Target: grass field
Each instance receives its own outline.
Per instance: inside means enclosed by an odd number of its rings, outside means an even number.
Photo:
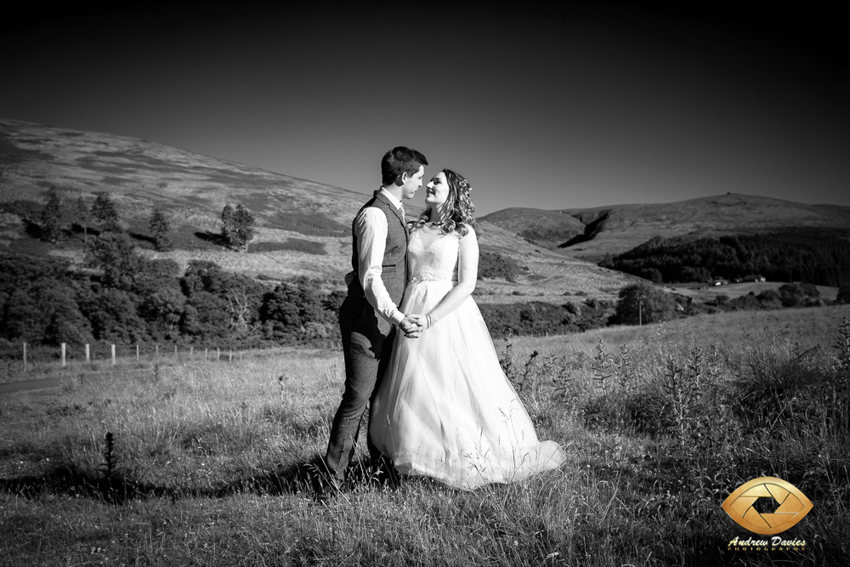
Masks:
[[[704,284],[667,284],[663,286],[678,294],[705,302],[714,301],[718,296],[723,295],[733,299],[750,294],[757,295],[762,292],[770,290],[776,291],[782,286],[784,282],[742,282],[716,286]],[[818,290],[820,298],[831,301],[836,299],[839,288],[830,286],[815,286]]]
[[[577,335],[496,342],[507,372],[527,406],[542,439],[556,439],[570,458],[561,469],[517,483],[461,493],[420,477],[389,485],[359,467],[350,490],[323,504],[314,501],[315,457],[323,452],[344,379],[340,352],[290,351],[228,363],[191,363],[118,368],[106,380],[86,380],[79,368],[63,388],[3,395],[0,405],[0,565],[752,565],[842,565],[850,552],[848,445],[850,437],[850,324],[850,306],[701,316],[661,325],[601,329]],[[735,524],[719,506],[741,483],[763,475],[778,476],[799,488],[815,504],[812,512],[781,537],[806,541],[804,550],[728,551],[730,539],[758,537]]]

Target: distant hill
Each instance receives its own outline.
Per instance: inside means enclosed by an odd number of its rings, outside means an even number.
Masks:
[[[363,195],[348,190],[266,171],[258,168],[193,153],[151,142],[105,134],[70,130],[8,120],[0,120],[0,156],[2,160],[0,202],[38,198],[41,192],[53,185],[69,197],[106,190],[119,202],[130,206],[121,208],[127,217],[145,216],[149,211],[144,207],[158,202],[199,212],[206,211],[218,215],[225,204],[238,201],[255,212],[261,225],[287,230],[286,223],[275,217],[281,211],[314,214],[347,228],[352,210],[356,212]],[[180,216],[181,220],[189,222],[202,220],[198,218]]]
[[[73,220],[73,204],[80,196],[90,206],[97,192],[108,192],[116,203],[122,224],[140,251],[150,257],[174,259],[184,267],[193,259],[213,261],[225,269],[247,275],[280,278],[303,275],[318,278],[339,287],[350,263],[350,222],[368,195],[137,139],[0,119],[0,250],[40,256],[58,256],[80,263],[83,255],[82,235],[75,234],[54,246],[37,240],[27,233],[27,219],[36,219],[48,188],[55,187],[63,199],[68,224]],[[518,236],[515,231],[483,218],[478,231],[482,250],[505,256],[523,268],[520,276],[511,281],[496,279],[479,283],[480,302],[514,303],[530,296],[555,303],[565,301],[564,294],[605,298],[615,297],[619,289],[634,278],[579,259],[569,258]],[[257,218],[257,233],[247,254],[225,250],[218,241],[221,209],[227,204],[242,204]],[[154,252],[147,227],[151,212],[156,204],[164,206],[169,217],[176,249],[170,252]]]
[[[608,254],[615,255],[626,251],[657,236],[664,238],[692,235],[696,237],[764,231],[791,228],[850,228],[850,207],[831,205],[808,205],[771,198],[729,193],[722,195],[663,204],[621,205],[588,209],[570,209],[551,211],[520,208],[513,208],[495,212],[482,218],[531,242],[549,249],[562,251],[572,256],[598,261]]]

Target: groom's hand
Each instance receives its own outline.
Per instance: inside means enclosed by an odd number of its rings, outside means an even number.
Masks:
[[[399,325],[407,338],[418,338],[425,326],[424,315],[406,315]]]

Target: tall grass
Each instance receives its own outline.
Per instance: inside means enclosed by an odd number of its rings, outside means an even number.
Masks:
[[[558,440],[571,458],[562,468],[511,485],[492,485],[473,492],[454,491],[425,478],[410,478],[389,484],[358,464],[352,489],[323,504],[315,501],[317,455],[323,454],[344,378],[340,354],[288,353],[272,359],[251,359],[230,365],[195,363],[116,373],[108,381],[72,381],[60,391],[10,395],[0,399],[0,527],[0,564],[265,565],[341,564],[593,565],[840,564],[848,554],[848,384],[850,380],[850,324],[840,321],[850,310],[834,308],[783,312],[768,318],[727,314],[668,325],[603,330],[567,337],[497,342],[506,371],[526,405],[541,438]],[[816,505],[811,514],[785,534],[808,542],[804,551],[748,553],[727,551],[729,539],[752,536],[728,518],[719,505],[740,483],[762,475],[779,476],[801,489]]]

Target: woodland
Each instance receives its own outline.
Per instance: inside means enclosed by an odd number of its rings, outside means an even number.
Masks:
[[[642,277],[657,283],[711,282],[718,279],[733,280],[762,277],[769,281],[796,282],[827,286],[838,286],[850,280],[850,246],[848,242],[850,231],[839,229],[794,227],[781,230],[774,230],[757,233],[698,238],[677,238],[665,239],[656,237],[637,247],[622,254],[603,260],[602,266]]]
[[[108,345],[171,344],[248,348],[319,343],[338,339],[337,314],[346,292],[323,281],[304,277],[282,280],[264,276],[252,277],[224,270],[212,261],[190,260],[184,269],[172,259],[150,259],[138,253],[108,193],[99,193],[89,207],[81,198],[75,203],[63,202],[51,188],[41,204],[17,205],[8,210],[20,216],[32,237],[50,246],[68,238],[85,238],[85,260],[82,266],[60,257],[9,253],[0,255],[0,358],[16,358],[21,341],[28,344],[37,358],[38,347],[95,345],[95,349]],[[603,261],[602,266],[639,276],[645,280],[622,288],[616,302],[578,296],[558,304],[525,297],[509,303],[481,303],[480,308],[494,338],[522,335],[542,336],[584,331],[613,324],[641,324],[706,313],[825,305],[815,285],[839,286],[838,303],[850,302],[850,250],[841,231],[798,228],[785,231],[687,240],[655,238],[623,254]],[[721,294],[708,303],[662,291],[652,282],[709,282],[717,278],[738,279],[758,277],[786,283],[772,289],[732,299]],[[237,254],[246,253],[254,231],[252,214],[240,204],[222,210],[219,242]],[[480,259],[479,280],[496,279],[513,282],[524,277],[524,267],[500,253],[483,251]],[[174,237],[166,212],[158,206],[151,213],[146,240],[158,250],[168,250]]]

